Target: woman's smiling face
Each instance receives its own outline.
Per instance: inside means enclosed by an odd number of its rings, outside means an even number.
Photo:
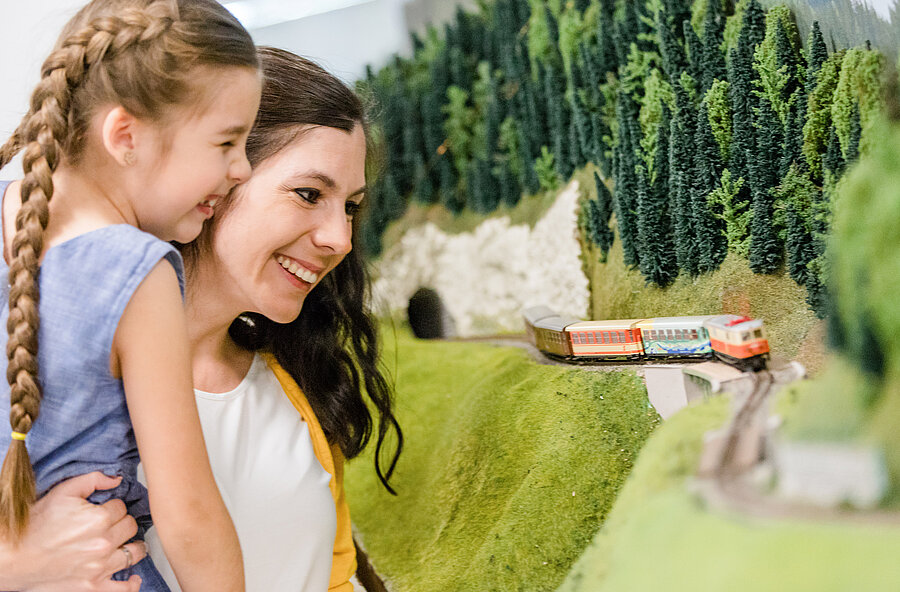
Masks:
[[[235,190],[234,202],[217,223],[212,239],[212,262],[215,272],[225,280],[217,297],[235,299],[229,305],[242,311],[257,312],[278,323],[292,322],[299,314],[306,296],[351,250],[352,220],[365,193],[365,170],[366,142],[363,128],[357,124],[350,133],[335,128],[315,126],[305,130],[292,142],[255,168],[249,181]]]

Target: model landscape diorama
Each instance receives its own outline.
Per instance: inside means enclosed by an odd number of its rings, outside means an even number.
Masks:
[[[382,112],[376,127],[385,156],[359,236],[379,275],[375,288],[394,318],[385,332],[409,445],[398,471],[398,498],[380,494],[369,476],[350,464],[347,490],[361,540],[390,590],[896,590],[900,585],[900,318],[900,102],[896,91],[900,9],[839,0],[762,5],[756,0],[493,0],[413,39],[415,53],[369,74],[359,87],[376,98]],[[448,333],[509,344],[520,331],[549,359],[602,365],[544,366],[518,349],[480,343],[414,340],[400,326],[410,297],[423,288],[438,296]],[[688,385],[684,409],[663,408],[652,392],[661,383]]]

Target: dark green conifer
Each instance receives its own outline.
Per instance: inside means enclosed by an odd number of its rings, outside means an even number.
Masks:
[[[661,287],[669,285],[678,274],[678,269],[669,204],[669,146],[670,112],[668,107],[663,101],[656,152],[654,156],[653,171],[654,178],[650,180],[642,165],[637,167],[638,189],[638,234],[640,246],[640,269],[645,279]]]
[[[609,225],[613,209],[613,197],[606,185],[595,171],[594,177],[597,196],[597,200],[587,200],[586,203],[590,205],[589,217],[590,223],[589,227],[591,231],[590,240],[601,250],[601,260],[605,261],[614,240],[614,234]]]
[[[639,159],[635,152],[638,139],[632,136],[633,129],[631,123],[637,120],[637,109],[632,99],[624,91],[620,90],[617,94],[617,106],[616,110],[619,127],[619,140],[616,150],[616,159],[617,169],[615,189],[615,210],[620,239],[623,247],[624,261],[627,266],[636,267],[640,261],[635,213],[638,183],[636,169]]]
[[[704,21],[701,72],[702,93],[708,91],[715,80],[726,80],[726,70],[724,54],[722,48],[724,39],[725,19],[722,8],[721,0],[708,0]]]
[[[690,19],[682,22],[685,47],[687,55],[688,73],[694,81],[701,83],[704,71],[703,60],[704,47],[691,25]]]
[[[803,88],[798,88],[789,107],[783,140],[781,156],[779,163],[779,178],[785,178],[792,165],[806,170],[808,166],[802,152],[804,115],[805,111],[806,95]]]
[[[862,131],[859,104],[857,101],[854,105],[851,115],[851,122],[850,135],[846,152],[845,161],[848,165],[854,163],[859,157],[859,150]]]
[[[438,174],[440,187],[441,203],[447,210],[454,214],[460,213],[464,207],[465,202],[458,188],[458,179],[453,165],[448,154],[440,156],[437,162]]]
[[[809,38],[808,45],[807,78],[808,84],[815,85],[815,76],[821,68],[828,56],[827,48],[818,21],[814,21]],[[812,88],[808,88],[808,93],[812,91]]]
[[[497,165],[495,172],[498,180],[500,196],[503,203],[509,207],[514,207],[520,200],[522,192],[522,188],[516,177],[511,172],[507,161],[503,161]]]
[[[407,204],[400,192],[393,173],[389,170],[384,176],[381,188],[382,209],[388,221],[400,218],[405,213]]]
[[[693,143],[696,115],[686,92],[678,83],[674,88],[676,97],[676,109],[672,116],[669,132],[670,160],[669,166],[671,202],[670,208],[675,240],[675,253],[678,267],[691,275],[698,274],[699,252],[695,237],[691,188],[694,166],[694,148]]]
[[[682,71],[687,68],[687,59],[684,49],[681,44],[680,38],[683,38],[683,28],[678,28],[679,36],[674,33],[670,25],[666,21],[666,16],[661,10],[657,16],[657,27],[660,52],[662,60],[662,67],[669,80],[678,80]]]
[[[723,222],[715,216],[708,202],[708,197],[718,185],[722,170],[720,153],[709,122],[707,101],[702,101],[698,110],[694,138],[694,173],[691,200],[695,237],[698,247],[698,271],[702,273],[714,271],[724,259],[727,253],[727,244],[723,231]]]
[[[845,166],[845,161],[841,149],[839,139],[833,124],[829,130],[829,136],[827,149],[822,162],[823,168],[826,172],[830,173],[833,179],[838,179],[841,175]]]
[[[751,269],[757,273],[774,273],[781,264],[783,250],[774,227],[774,197],[771,190],[778,182],[777,169],[772,163],[768,158],[758,159],[750,163],[751,175],[752,214],[749,259]],[[759,155],[777,155],[782,145],[783,139],[782,124],[765,94],[760,94],[755,120],[757,149]]]
[[[616,73],[618,66],[616,39],[616,28],[613,16],[614,1],[602,0],[600,4],[598,19],[596,55],[597,70],[599,74],[596,84],[601,84],[605,81],[607,73]]]
[[[552,150],[557,171],[563,179],[568,179],[572,172],[570,156],[569,133],[569,115],[566,102],[563,95],[564,79],[555,64],[551,63],[542,66],[544,95],[547,107],[549,130]]]

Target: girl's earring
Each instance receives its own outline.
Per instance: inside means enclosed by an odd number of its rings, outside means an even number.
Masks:
[[[126,151],[123,156],[124,163],[128,166],[133,166],[136,162],[136,157],[134,153],[130,151]]]

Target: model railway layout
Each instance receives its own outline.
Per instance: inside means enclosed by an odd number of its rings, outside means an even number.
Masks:
[[[695,358],[717,358],[742,370],[761,370],[766,368],[770,350],[762,321],[739,315],[714,315],[613,320],[598,320],[582,321],[561,316],[547,306],[537,306],[526,309],[523,313],[527,335],[536,348],[549,357],[575,363],[598,362],[617,360],[671,361]]]

